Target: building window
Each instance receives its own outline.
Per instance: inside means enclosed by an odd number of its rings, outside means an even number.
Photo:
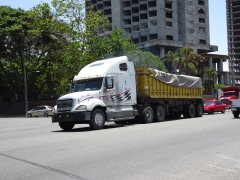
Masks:
[[[199,42],[201,44],[206,44],[206,40],[200,39]]]
[[[172,18],[172,12],[168,11],[166,11],[166,18]]]
[[[171,35],[166,35],[166,39],[169,40],[173,40],[173,36]]]
[[[165,8],[172,9],[172,2],[165,2]]]
[[[200,5],[204,5],[204,1],[202,0],[198,0],[198,4]]]
[[[148,4],[148,8],[152,7],[156,7],[156,0],[154,1],[149,1]]]
[[[150,34],[149,36],[149,40],[158,39],[158,35],[156,34]]]
[[[198,13],[199,11],[199,14],[204,14],[205,13],[203,9],[201,9],[203,8],[199,9]]]
[[[132,21],[135,22],[139,22],[139,16],[134,16],[133,18],[132,16]]]
[[[133,40],[134,44],[135,44],[139,43],[139,39],[138,38],[134,38]]]
[[[152,17],[157,16],[157,11],[155,10],[153,11],[149,11],[149,17]]]
[[[205,32],[205,27],[200,26],[199,28],[199,32]]]
[[[171,27],[172,27],[172,22],[170,21],[166,21],[166,26]]]
[[[201,23],[205,23],[205,19],[203,18],[199,18],[199,22]]]
[[[141,36],[141,42],[143,42],[147,41],[147,36]]]
[[[132,0],[132,4],[138,4],[139,3],[138,0]]]

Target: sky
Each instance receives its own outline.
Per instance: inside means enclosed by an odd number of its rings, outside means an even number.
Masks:
[[[210,33],[210,44],[218,46],[218,51],[213,54],[228,55],[227,42],[227,36],[226,15],[226,2],[223,0],[209,0],[209,13]],[[51,0],[0,0],[0,6],[5,5],[9,6],[13,8],[21,8],[27,10],[42,2],[45,2],[51,4]],[[228,62],[224,62],[224,71],[228,71]]]

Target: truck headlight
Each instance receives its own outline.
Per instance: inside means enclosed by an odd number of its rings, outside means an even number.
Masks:
[[[80,105],[80,106],[75,109],[77,110],[87,110],[87,106],[85,105]]]

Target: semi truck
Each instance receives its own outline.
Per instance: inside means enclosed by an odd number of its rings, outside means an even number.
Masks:
[[[71,130],[75,124],[89,124],[92,129],[98,130],[104,128],[105,122],[114,122],[117,124],[124,124],[132,121],[138,123],[148,123],[164,121],[167,115],[171,115],[179,119],[182,115],[186,118],[202,117],[203,113],[202,82],[200,77],[171,74],[148,67],[144,66],[135,66],[134,62],[124,56],[101,60],[96,61],[85,66],[74,78],[72,82],[72,88],[71,92],[58,98],[55,107],[55,113],[52,117],[52,123],[58,123],[61,129],[66,130]]]
[[[226,103],[227,108],[230,109],[231,109],[232,105],[232,101],[239,98],[239,94],[240,88],[237,86],[231,86],[227,87],[221,88],[222,93],[221,98],[221,103],[222,101],[225,105]]]

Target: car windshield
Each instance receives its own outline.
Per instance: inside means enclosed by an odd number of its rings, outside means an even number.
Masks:
[[[235,92],[226,92],[225,94],[224,92],[224,97],[226,97],[235,96]]]
[[[77,81],[76,81],[72,84],[74,85],[73,88],[73,92],[88,91],[100,90],[102,86],[102,84],[103,78],[96,78],[94,79],[88,79]]]
[[[213,105],[215,103],[212,101],[206,101],[205,100],[204,105]]]

